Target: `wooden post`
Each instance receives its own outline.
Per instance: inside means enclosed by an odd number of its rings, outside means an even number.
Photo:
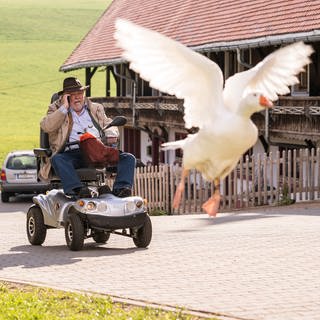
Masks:
[[[267,204],[267,184],[268,186],[267,179],[267,172],[268,162],[268,158],[266,153],[264,153],[263,164],[263,192],[264,194],[263,199],[263,203],[264,205]]]
[[[292,167],[291,150],[288,150],[288,154],[287,159],[288,159],[287,164],[288,164],[288,168],[287,173],[288,171],[287,177],[288,191],[288,195],[291,200],[291,195],[292,187],[291,183]]]
[[[314,200],[314,196],[315,186],[314,182],[315,178],[314,177],[315,169],[314,164],[315,166],[315,152],[314,148],[311,149],[310,162],[310,200]]]
[[[305,149],[305,154],[306,174],[305,178],[306,186],[305,192],[306,198],[306,200],[309,200],[309,194],[310,188],[309,190],[310,180],[310,166],[309,153],[308,149]]]
[[[278,205],[280,198],[280,189],[279,191],[280,183],[280,153],[278,150],[276,153],[276,168],[277,172],[276,185],[276,202]]]
[[[257,175],[258,181],[257,179],[258,183],[257,181],[258,189],[258,204],[260,207],[261,203],[261,156],[259,153],[257,156]]]
[[[257,205],[256,204],[256,181],[255,164],[255,157],[256,156],[252,155],[251,162],[251,166],[252,182],[252,190],[253,206]]]
[[[316,166],[317,174],[316,172],[317,178],[317,198],[319,198],[320,196],[320,148],[317,148],[317,150],[316,154],[317,154]]]
[[[237,206],[238,200],[237,183],[237,167],[239,166],[236,166],[233,171],[233,186],[232,191],[233,195],[232,199],[233,197],[233,208],[238,208],[238,204]]]
[[[246,187],[246,207],[249,207],[250,199],[249,190],[250,192],[249,187],[249,178],[250,180],[249,171],[249,157],[250,156],[246,155],[245,162],[246,166],[245,167],[245,171]],[[252,183],[251,185],[253,185]]]
[[[301,148],[299,151],[299,200],[302,201],[303,199],[303,187],[304,189],[303,182],[304,173],[303,158],[303,152]]]
[[[86,96],[89,97],[91,96],[91,79],[95,73],[97,71],[98,67],[93,67],[91,71],[91,68],[89,67],[85,69],[86,79],[85,78],[86,86],[90,85],[89,86],[86,90]]]
[[[295,148],[293,151],[293,200],[297,201],[297,194],[296,196],[297,190],[297,158],[297,151]]]
[[[239,163],[240,168],[239,173],[240,177],[239,182],[240,180],[240,208],[244,207],[243,206],[243,157],[241,157],[240,160],[240,165]]]
[[[270,204],[273,204],[274,202],[275,197],[274,196],[274,169],[273,171],[274,163],[273,156],[272,152],[269,153],[270,169],[270,200]]]

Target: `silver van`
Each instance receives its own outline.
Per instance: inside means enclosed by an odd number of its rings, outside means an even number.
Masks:
[[[32,150],[25,150],[23,151],[14,151],[9,153],[4,161],[1,171],[1,178],[0,182],[1,198],[2,202],[8,202],[10,197],[19,194],[36,194],[44,192],[48,190],[49,188],[48,184],[41,182],[37,181],[37,167],[36,158]]]

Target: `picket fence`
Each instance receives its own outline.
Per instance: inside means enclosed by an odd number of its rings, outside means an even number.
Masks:
[[[320,149],[301,149],[265,154],[259,154],[241,159],[235,168],[220,184],[221,200],[220,211],[230,210],[253,207],[264,205],[274,205],[289,204],[296,201],[304,201],[320,199]],[[214,190],[213,183],[204,180],[199,172],[192,170],[185,182],[185,191],[179,209],[173,210],[172,201],[176,188],[180,180],[182,169],[177,165],[161,165],[137,168],[134,189],[134,193],[147,199],[149,210],[161,210],[173,214],[202,213],[201,205],[210,197]]]

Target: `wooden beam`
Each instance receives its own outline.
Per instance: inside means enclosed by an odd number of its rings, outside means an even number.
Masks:
[[[106,97],[110,97],[111,95],[111,81],[112,67],[110,66],[109,65],[106,69]]]
[[[89,86],[86,90],[86,96],[89,97],[91,96],[91,79],[95,73],[97,71],[98,67],[93,67],[91,71],[91,69],[90,67],[85,69],[86,73],[86,77],[85,80],[86,86],[90,85]]]

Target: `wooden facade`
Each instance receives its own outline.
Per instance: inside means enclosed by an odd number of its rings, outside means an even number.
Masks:
[[[146,132],[152,141],[153,149],[159,139],[161,143],[170,140],[170,130],[181,133],[188,133],[184,127],[183,114],[183,101],[167,95],[152,88],[134,72],[129,69],[127,63],[106,67],[106,96],[101,98],[92,97],[92,100],[102,103],[108,115],[113,116],[120,114],[128,118],[128,126],[137,130]],[[319,74],[320,58],[320,46],[318,42],[313,42],[315,52],[312,56],[312,63],[307,67],[305,72],[298,75],[300,83],[292,88],[290,95],[282,97],[277,101],[275,107],[266,114],[262,113],[255,114],[252,118],[258,127],[260,140],[265,152],[269,151],[271,145],[290,149],[298,147],[316,148],[320,146],[320,78]],[[280,46],[270,46],[247,49],[228,51],[209,51],[203,52],[208,58],[216,62],[223,71],[225,78],[242,71],[256,64]],[[160,150],[153,150],[152,164],[160,164]],[[116,97],[110,97],[112,79],[116,82]],[[130,137],[125,143],[124,149],[130,151],[129,142],[134,138]],[[94,69],[87,68],[87,73],[91,78],[94,74]],[[141,154],[135,154],[139,159]],[[87,84],[90,84],[90,79],[88,79]],[[159,157],[154,155],[159,153]]]

